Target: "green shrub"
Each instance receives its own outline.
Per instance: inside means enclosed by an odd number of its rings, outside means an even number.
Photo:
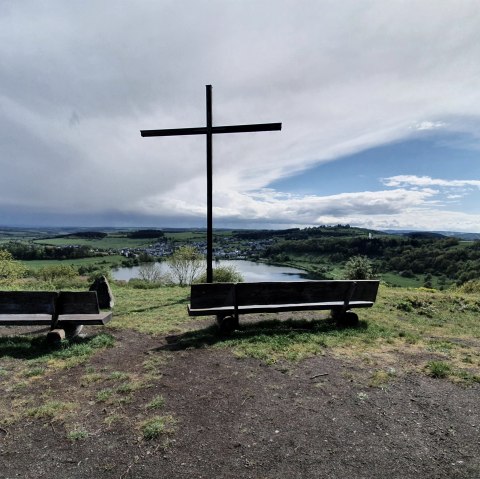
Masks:
[[[456,291],[461,292],[459,293],[476,294],[480,294],[480,280],[470,280],[465,283],[457,288]]]
[[[345,265],[345,273],[346,279],[355,280],[364,280],[373,278],[373,268],[370,260],[365,256],[358,255],[350,258]]]
[[[13,280],[21,278],[25,276],[27,269],[21,262],[14,260],[12,254],[5,250],[0,249],[0,283],[5,281],[9,282]]]
[[[231,283],[243,282],[244,280],[242,276],[234,266],[220,266],[213,269],[213,282],[233,282]],[[201,283],[205,283],[207,281],[206,272],[199,276],[197,282]]]
[[[59,279],[70,279],[74,278],[78,276],[78,272],[73,266],[69,265],[52,265],[40,268],[37,272],[36,277],[44,281],[49,282],[53,282]]]
[[[448,376],[451,371],[451,368],[449,364],[443,361],[430,361],[427,365],[427,367],[429,371],[430,376],[434,377],[435,378],[444,378]]]
[[[91,272],[88,276],[88,280],[89,282],[93,282],[97,279],[103,276],[107,279],[108,283],[113,281],[113,277],[111,271],[109,267],[100,267]]]
[[[156,289],[162,287],[164,284],[160,282],[153,282],[145,280],[138,278],[131,278],[128,282],[128,286],[135,289],[143,289],[147,290],[152,289]]]

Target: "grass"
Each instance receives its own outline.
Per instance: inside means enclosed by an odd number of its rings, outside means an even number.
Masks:
[[[381,286],[374,308],[358,310],[361,321],[359,327],[339,329],[328,317],[328,313],[309,314],[295,313],[290,320],[279,322],[274,319],[276,315],[260,315],[257,321],[247,324],[241,320],[241,328],[228,337],[220,337],[211,318],[205,318],[205,328],[197,324],[194,330],[189,329],[191,321],[186,312],[189,290],[177,287],[154,290],[132,290],[128,288],[116,288],[115,293],[122,308],[115,326],[134,329],[156,335],[171,333],[177,334],[171,347],[179,349],[198,348],[228,348],[239,357],[253,357],[270,364],[286,361],[297,361],[311,356],[324,354],[328,351],[342,357],[355,359],[362,355],[392,357],[400,351],[415,355],[437,354],[439,360],[447,359],[455,371],[469,371],[456,375],[476,378],[480,372],[480,362],[477,351],[480,335],[478,316],[480,302],[477,295],[448,291],[444,292],[422,288],[410,288],[404,289]],[[373,385],[382,384],[381,378],[372,378]],[[144,364],[154,372],[156,366],[149,364],[150,358]]]
[[[36,362],[46,363],[52,360],[65,360],[77,357],[92,355],[96,350],[114,346],[114,337],[106,333],[102,333],[88,338],[77,338],[73,340],[63,340],[59,345],[47,343],[44,336],[10,336],[0,337],[0,358],[4,357],[17,358],[29,360],[36,360]]]
[[[54,419],[59,420],[63,419],[65,413],[70,412],[78,406],[76,404],[69,402],[65,402],[53,400],[52,401],[48,401],[41,405],[36,407],[30,408],[27,411],[27,415],[34,418],[39,419]]]
[[[172,434],[174,431],[174,427],[176,423],[175,419],[171,416],[153,416],[155,417],[146,420],[142,422],[141,427],[142,432],[144,439],[149,440],[153,440],[158,438],[166,434]]]
[[[96,400],[99,402],[106,402],[113,396],[114,392],[112,389],[108,388],[107,389],[103,389],[98,392],[96,396]]]
[[[84,428],[77,426],[72,430],[68,432],[67,433],[66,438],[73,442],[85,439],[88,437],[89,433]]]
[[[124,259],[121,255],[110,255],[112,256],[107,256],[83,258],[74,259],[56,260],[39,260],[21,261],[28,269],[35,270],[48,266],[63,265],[71,265],[75,267],[97,265],[95,266],[110,268],[121,264]]]
[[[126,284],[113,286],[113,293],[117,299],[113,319],[109,325],[122,329],[133,329],[138,331],[155,335],[184,330],[189,319],[186,311],[190,289],[177,286],[167,287],[159,287],[155,289],[135,289]]]
[[[146,407],[149,409],[158,409],[163,408],[165,404],[165,400],[162,395],[157,395],[148,403]]]

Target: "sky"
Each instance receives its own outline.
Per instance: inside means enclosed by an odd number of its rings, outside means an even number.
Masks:
[[[213,85],[213,125],[282,122],[282,131],[215,135],[213,142],[214,228],[288,228],[342,223],[367,228],[480,232],[480,2],[476,0],[141,0],[0,0],[0,226],[96,226],[201,227],[206,225],[206,149],[204,136],[142,138],[139,130],[205,126],[205,85]]]

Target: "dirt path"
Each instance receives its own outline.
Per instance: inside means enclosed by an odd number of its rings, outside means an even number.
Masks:
[[[164,338],[156,338],[129,331],[115,331],[115,347],[100,351],[85,364],[52,372],[29,383],[22,391],[8,390],[8,380],[2,376],[0,385],[12,402],[34,397],[77,404],[75,411],[46,417],[27,416],[0,429],[0,476],[4,478],[168,478],[369,478],[480,478],[480,389],[478,385],[467,387],[417,374],[395,375],[384,388],[371,387],[369,366],[345,361],[328,354],[300,362],[269,366],[250,358],[237,359],[231,351],[213,348],[178,350],[167,345]],[[142,434],[142,423],[156,415],[167,419],[166,431],[156,439],[146,440]],[[128,377],[129,391],[119,388],[121,373]],[[66,437],[75,428],[86,433],[80,438]],[[151,407],[152,401],[161,397],[164,403],[157,410]]]

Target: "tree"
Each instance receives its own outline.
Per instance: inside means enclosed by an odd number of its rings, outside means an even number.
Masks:
[[[138,274],[141,279],[148,282],[159,283],[163,278],[163,274],[162,276],[161,270],[157,263],[144,263],[139,267]]]
[[[373,270],[372,265],[369,259],[365,256],[359,256],[354,256],[349,259],[345,265],[345,274],[347,279],[356,280],[373,279]]]
[[[196,278],[205,267],[205,263],[204,256],[191,246],[182,246],[175,250],[171,256],[167,258],[167,262],[170,268],[172,276],[178,283],[181,286],[186,286],[194,282]]]
[[[12,254],[5,250],[0,250],[0,282],[14,280],[20,278],[24,276],[26,272],[26,268],[21,262],[14,260]]]

